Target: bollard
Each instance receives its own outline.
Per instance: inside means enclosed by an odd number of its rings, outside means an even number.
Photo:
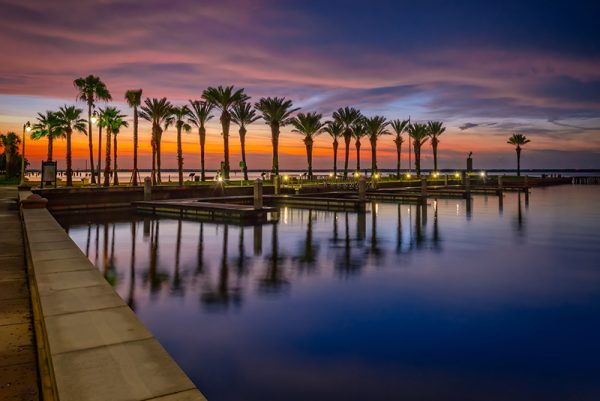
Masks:
[[[524,185],[527,189],[528,185],[528,177],[526,174],[524,177]]]
[[[444,177],[444,186],[448,186],[448,174],[445,174]]]
[[[253,202],[254,208],[257,209],[262,209],[263,205],[263,184],[262,180],[258,179],[256,179],[254,183]]]
[[[422,178],[421,181],[421,196],[424,198],[428,197],[427,196],[427,180],[424,178]]]
[[[497,185],[498,185],[498,189],[500,192],[503,188],[503,178],[502,176],[498,176]]]
[[[470,194],[470,179],[468,173],[463,172],[463,180],[466,194]]]
[[[280,191],[280,179],[279,175],[277,175],[273,177],[274,193],[276,195],[278,195]]]
[[[151,199],[151,194],[152,190],[151,181],[150,177],[146,177],[144,180],[144,201],[150,201]]]

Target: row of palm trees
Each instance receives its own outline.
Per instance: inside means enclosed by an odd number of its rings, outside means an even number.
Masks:
[[[431,139],[435,172],[438,168],[438,155],[439,136],[446,130],[442,122],[418,123],[400,119],[389,121],[383,116],[366,117],[356,108],[346,107],[335,110],[330,121],[324,121],[322,114],[314,112],[294,114],[300,109],[293,107],[292,101],[283,97],[263,97],[252,105],[249,96],[241,89],[230,86],[210,87],[203,91],[201,100],[191,100],[185,105],[174,105],[165,98],[147,98],[142,101],[142,89],[127,90],[124,98],[133,111],[133,160],[132,183],[138,186],[138,133],[139,117],[151,124],[152,171],[151,176],[153,185],[161,182],[161,148],[162,134],[171,126],[175,126],[177,139],[178,182],[183,185],[183,168],[182,133],[197,128],[200,142],[201,180],[206,180],[205,166],[206,123],[213,118],[212,111],[219,110],[222,129],[224,154],[221,171],[225,180],[230,176],[229,139],[231,123],[238,124],[242,159],[240,166],[245,179],[249,179],[246,160],[245,143],[248,126],[261,118],[270,126],[273,155],[272,174],[279,174],[278,148],[281,127],[292,124],[293,132],[302,135],[306,150],[309,177],[313,177],[312,158],[315,137],[326,132],[333,140],[333,174],[337,177],[337,153],[340,139],[344,139],[345,149],[343,177],[348,177],[349,153],[353,139],[357,158],[356,172],[361,169],[360,162],[361,139],[367,138],[371,146],[371,173],[377,175],[377,142],[380,137],[393,134],[397,152],[396,174],[401,175],[401,154],[405,132],[408,137],[409,156],[414,153],[416,175],[421,175],[421,151],[426,142]],[[100,183],[101,165],[102,131],[106,134],[105,152],[104,185],[109,186],[112,175],[114,184],[118,186],[117,163],[117,137],[121,129],[128,126],[125,115],[116,107],[95,108],[98,101],[112,101],[112,95],[99,77],[91,75],[85,78],[75,79],[74,84],[78,91],[78,99],[86,102],[88,115],[87,121],[81,117],[84,110],[71,106],[63,106],[56,112],[39,113],[32,135],[33,139],[48,138],[48,160],[52,160],[53,139],[67,137],[67,185],[72,185],[71,136],[74,131],[88,134],[91,175],[91,183]],[[98,126],[98,149],[97,170],[94,165],[92,135],[94,121]]]

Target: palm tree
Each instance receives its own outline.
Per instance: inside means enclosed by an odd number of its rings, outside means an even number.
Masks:
[[[60,131],[56,129],[57,120],[54,112],[47,111],[45,114],[39,113],[36,118],[38,122],[33,125],[33,131],[31,134],[31,138],[34,140],[39,140],[43,138],[47,138],[48,142],[47,160],[52,162],[53,152],[53,143],[54,139],[64,136]]]
[[[232,120],[240,127],[239,129],[240,141],[241,145],[242,169],[244,177],[244,180],[248,180],[248,176],[246,160],[245,147],[246,126],[258,120],[260,117],[256,115],[256,110],[252,108],[250,103],[242,102],[233,106],[231,113]]]
[[[361,168],[360,161],[361,139],[367,135],[365,123],[365,118],[360,118],[354,122],[351,126],[351,130],[352,136],[355,140],[356,156],[357,157],[356,172],[359,173]]]
[[[217,88],[213,87],[210,87],[203,91],[202,98],[216,107],[221,110],[220,120],[222,125],[222,132],[224,144],[224,164],[223,173],[225,178],[228,179],[230,167],[229,160],[229,131],[231,119],[231,108],[238,103],[245,102],[251,98],[245,94],[243,88],[235,90],[233,86],[224,87],[218,86]]]
[[[339,144],[338,138],[342,136],[344,129],[341,123],[338,121],[332,120],[334,121],[329,121],[324,125],[323,131],[330,135],[333,140],[333,171],[334,177],[337,177],[337,152]]]
[[[390,126],[391,126],[393,130],[395,135],[394,142],[396,146],[397,154],[397,177],[400,178],[401,164],[401,149],[403,142],[404,144],[404,139],[402,135],[407,129],[409,125],[409,120],[401,120],[397,119],[390,122]]]
[[[443,123],[438,121],[429,121],[427,124],[429,132],[429,135],[431,139],[431,143],[433,151],[434,165],[434,172],[437,172],[438,168],[437,161],[437,149],[439,142],[438,137],[447,129],[443,125]]]
[[[357,120],[361,118],[361,114],[359,110],[349,107],[340,108],[335,112],[333,113],[332,118],[337,121],[342,125],[344,130],[343,135],[345,143],[345,153],[344,174],[345,179],[348,174],[348,168],[349,154],[350,144],[352,137],[352,132],[351,127],[353,123]]]
[[[409,135],[412,140],[415,158],[415,168],[417,176],[420,177],[421,170],[420,163],[421,148],[426,142],[429,138],[429,132],[427,124],[415,123],[409,124],[408,131]]]
[[[7,177],[11,177],[16,175],[16,168],[12,169],[16,163],[12,160],[18,153],[19,144],[22,142],[18,135],[13,132],[9,132],[6,134],[0,134],[0,148],[4,148],[4,158],[6,174]]]
[[[313,177],[312,168],[312,154],[314,138],[321,133],[324,123],[321,121],[322,115],[315,112],[310,113],[299,113],[296,117],[291,120],[291,124],[295,127],[292,131],[300,134],[304,136],[303,140],[306,147],[308,167],[308,177],[309,179]]]
[[[171,112],[172,104],[164,97],[160,99],[154,98],[146,98],[140,112],[140,117],[152,123],[152,137],[151,141],[152,151],[152,171],[151,175],[152,179],[152,184],[155,185],[160,181],[160,141],[163,131],[162,126],[165,122],[167,120],[171,119]],[[158,178],[157,175],[157,164],[158,166]]]
[[[270,126],[273,152],[272,174],[279,175],[278,150],[278,144],[280,132],[280,128],[292,122],[291,114],[300,109],[298,108],[292,108],[293,104],[291,100],[286,99],[283,97],[269,97],[265,98],[261,98],[255,105],[255,108],[261,112],[261,116],[265,122]]]
[[[142,89],[132,90],[127,90],[125,94],[125,99],[128,105],[133,108],[133,153],[134,151],[133,158],[132,181],[134,186],[138,186],[138,108],[141,103]]]
[[[378,172],[377,161],[377,152],[376,154],[377,141],[380,136],[392,134],[386,129],[389,124],[384,116],[375,116],[370,118],[365,118],[364,123],[366,132],[367,132],[371,146],[372,159],[372,163],[371,172],[373,177]]]
[[[77,78],[73,83],[78,91],[78,99],[86,102],[88,107],[88,133],[90,160],[91,183],[95,185],[96,181],[94,171],[92,133],[92,123],[91,119],[92,115],[92,108],[94,107],[95,101],[100,100],[108,101],[112,99],[111,95],[106,86],[98,76],[90,75],[84,78]]]
[[[178,106],[172,107],[172,112],[175,122],[177,133],[177,149],[178,171],[178,182],[180,186],[183,185],[183,165],[182,144],[182,140],[181,136],[182,130],[186,132],[191,132],[191,126],[185,120],[190,117],[191,113],[189,108],[185,105],[177,107]]]
[[[117,153],[117,138],[121,128],[129,126],[128,122],[124,120],[125,116],[121,115],[114,119],[111,125],[112,132],[114,145],[113,153],[114,157],[113,166],[114,164],[113,173],[113,184],[118,187],[119,183],[118,176]]]
[[[103,110],[99,123],[100,127],[105,128],[106,132],[105,164],[104,177],[104,186],[107,187],[110,185],[111,168],[111,152],[112,136],[116,128],[117,132],[123,124],[127,124],[123,119],[126,117],[116,108],[112,107],[108,107]],[[116,179],[116,184],[118,184],[118,179]],[[115,154],[116,156],[116,149]]]
[[[77,131],[82,133],[87,134],[86,127],[86,120],[81,118],[83,110],[75,107],[76,106],[65,106],[60,107],[59,111],[55,114],[57,121],[56,129],[63,135],[66,135],[67,144],[66,147],[66,162],[67,186],[72,186],[72,162],[71,139],[73,131]]]
[[[522,148],[520,147],[530,142],[530,140],[524,135],[515,133],[508,139],[507,143],[512,145],[516,145],[517,163],[517,175],[520,176],[520,162]]]
[[[199,132],[199,136],[201,153],[201,181],[205,181],[205,150],[206,132],[205,123],[214,117],[210,114],[215,106],[211,103],[205,101],[193,100],[189,100],[191,107],[191,112],[189,122],[196,126]]]

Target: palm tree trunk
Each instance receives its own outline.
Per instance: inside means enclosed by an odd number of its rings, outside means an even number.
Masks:
[[[96,183],[94,169],[93,150],[92,131],[93,133],[91,117],[92,113],[92,103],[88,101],[88,131],[89,149],[90,163],[91,183],[94,184]]]
[[[67,186],[71,186],[73,185],[72,178],[72,164],[71,141],[72,129],[67,129],[66,134],[67,143],[66,148],[67,146],[66,153],[66,166],[67,182]]]
[[[114,156],[114,160],[113,179],[113,184],[116,186],[120,185],[119,184],[118,175],[117,154],[117,134],[113,134],[114,146],[113,152]]]
[[[103,186],[108,187],[110,184],[111,160],[111,129],[107,126],[106,133],[106,140],[105,159],[104,182]]]
[[[180,186],[183,185],[183,159],[182,152],[181,133],[182,129],[181,125],[178,124],[177,129],[177,149],[178,171],[178,182]]]
[[[48,152],[47,159],[48,161],[52,161],[53,153],[53,138],[50,134],[48,137]]]
[[[201,181],[205,181],[206,177],[205,176],[205,149],[206,131],[205,129],[202,125],[199,129],[199,136],[201,152]]]
[[[279,175],[278,152],[278,145],[279,129],[279,125],[277,124],[271,124],[272,141],[273,153],[272,169],[272,173],[276,175]]]
[[[415,157],[415,168],[417,176],[418,177],[420,177],[421,173],[420,160],[420,146],[419,144],[415,142],[413,145]]]
[[[241,155],[243,167],[242,168],[243,172],[244,180],[248,180],[248,171],[246,162],[245,145],[245,140],[246,130],[244,127],[240,127],[239,133],[240,137],[241,151]]]
[[[344,178],[347,178],[348,174],[348,170],[349,154],[350,148],[351,136],[348,132],[344,134],[345,148],[345,152],[344,173]]]
[[[372,162],[372,176],[373,174],[374,176],[378,169],[377,168],[377,159],[376,148],[377,142],[376,138],[370,140],[371,144]]]
[[[356,149],[357,164],[356,171],[359,172],[360,172],[361,167],[360,164],[360,153],[361,145],[360,140],[357,139],[355,143]]]
[[[432,140],[433,155],[434,163],[434,172],[437,172],[438,169],[437,164],[437,139],[436,141],[434,137],[434,140]]]
[[[97,162],[98,160],[97,171],[96,175],[97,177],[97,184],[100,185],[101,169],[101,162],[102,136],[102,125],[99,125],[98,140],[98,155]]]
[[[162,183],[161,170],[161,142],[162,132],[159,131],[159,134],[157,135],[156,146],[156,167],[157,165],[156,180],[158,184]]]
[[[306,144],[307,157],[308,171],[308,178],[311,179],[312,179],[313,175],[312,166],[312,142]]]
[[[221,116],[221,121],[223,130],[224,152],[224,171],[223,171],[225,179],[229,179],[230,175],[229,174],[230,167],[229,162],[229,136],[230,120],[229,115],[223,112]]]
[[[134,140],[133,149],[134,153],[133,168],[133,172],[132,182],[134,186],[138,186],[138,115],[137,104],[134,108],[133,132]]]
[[[338,142],[336,137],[333,142],[333,151],[334,155],[333,162],[333,170],[334,178],[337,178],[337,160]]]
[[[517,176],[520,176],[520,163],[521,149],[519,146],[516,148],[517,158]]]
[[[401,170],[401,144],[396,144],[397,152],[397,177],[400,178]]]
[[[157,184],[156,177],[156,147],[155,140],[154,137],[151,141],[152,155],[152,160],[151,177],[152,185],[156,185]]]

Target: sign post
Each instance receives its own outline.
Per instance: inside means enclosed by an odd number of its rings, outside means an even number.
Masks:
[[[51,186],[53,185],[55,189],[57,185],[57,161],[42,161],[41,188],[44,188],[44,186]]]

